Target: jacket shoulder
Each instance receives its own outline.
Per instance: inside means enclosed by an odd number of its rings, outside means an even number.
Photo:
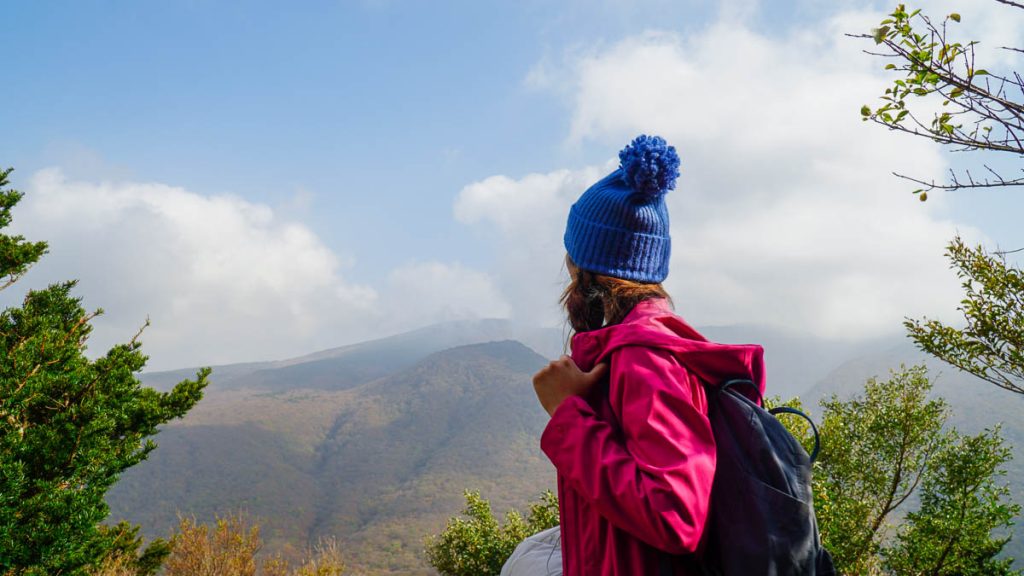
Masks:
[[[616,399],[621,403],[624,397],[652,396],[651,401],[657,401],[653,396],[659,396],[664,400],[668,398],[685,398],[688,402],[700,406],[705,413],[706,401],[703,386],[696,374],[690,371],[682,360],[669,349],[634,344],[620,347],[610,353],[610,374],[609,391],[614,403]]]

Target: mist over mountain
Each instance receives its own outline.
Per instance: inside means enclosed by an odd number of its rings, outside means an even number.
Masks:
[[[502,319],[483,319],[446,322],[379,339],[321,351],[291,359],[214,366],[212,389],[220,390],[245,388],[275,390],[306,388],[339,389],[356,386],[413,365],[432,353],[461,345],[501,340],[517,340],[547,359],[555,359],[569,349],[566,329],[529,326]],[[766,326],[737,325],[701,327],[697,330],[710,340],[725,343],[762,345],[765,350],[769,393],[787,397],[803,394],[812,388],[831,371],[849,359],[874,351],[886,350],[901,342],[900,337],[846,342],[820,339],[810,334]],[[145,384],[163,390],[194,374],[197,367],[169,371],[145,373],[141,377]]]
[[[245,388],[275,390],[306,388],[337,390],[356,386],[413,365],[432,353],[462,345],[502,340],[518,340],[547,358],[561,355],[565,338],[559,329],[527,326],[503,319],[450,321],[379,339],[320,351],[299,357],[276,361],[242,363],[214,367],[213,389],[221,390]],[[181,380],[195,375],[196,367],[143,374],[142,382],[158,389],[168,389]]]
[[[724,343],[745,344],[758,344],[763,346],[767,379],[766,394],[787,398],[803,395],[814,388],[834,370],[849,359],[891,348],[902,340],[898,338],[883,338],[855,341],[825,340],[806,333],[765,326],[738,325],[723,327],[719,326],[699,328],[700,332],[710,340]]]

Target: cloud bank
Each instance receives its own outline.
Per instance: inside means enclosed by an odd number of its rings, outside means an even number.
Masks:
[[[233,196],[210,196],[159,183],[73,181],[57,169],[40,171],[23,188],[29,193],[15,214],[16,232],[51,242],[51,251],[17,288],[78,277],[85,305],[109,311],[95,323],[93,353],[132,336],[148,315],[153,323],[143,337],[151,369],[287,357],[449,319],[497,316],[550,325],[560,322],[556,301],[564,282],[562,235],[568,208],[584,189],[615,167],[614,154],[638,133],[659,133],[678,148],[684,165],[679,187],[667,196],[672,216],[673,253],[668,287],[680,312],[696,325],[768,324],[829,337],[854,339],[899,332],[904,316],[949,315],[961,292],[941,253],[955,233],[983,241],[980,231],[957,225],[939,193],[921,205],[890,172],[942,175],[948,164],[936,146],[859,122],[859,106],[874,102],[886,83],[878,62],[860,53],[863,46],[843,33],[867,30],[881,19],[881,12],[851,11],[776,37],[755,32],[748,24],[750,9],[724,10],[718,22],[691,36],[652,31],[595,47],[574,46],[558,64],[544,58],[522,81],[565,101],[567,117],[563,146],[569,150],[606,149],[608,162],[524,175],[494,175],[465,185],[453,204],[454,225],[471,226],[497,243],[490,271],[461,265],[456,254],[404,263],[375,286],[351,280],[362,247],[329,248],[306,226],[266,206]],[[1011,44],[1020,32],[994,4],[975,7],[964,19],[964,35],[983,29],[992,43]],[[9,306],[16,295],[13,288],[0,295]]]
[[[448,262],[411,262],[393,271],[385,283],[377,287],[351,282],[344,274],[354,263],[332,251],[304,224],[281,219],[272,208],[232,196],[206,196],[163,184],[130,182],[91,183],[68,180],[60,170],[50,169],[36,173],[26,188],[27,195],[15,213],[15,230],[32,239],[46,239],[51,251],[20,283],[3,294],[8,306],[16,291],[76,277],[79,281],[78,293],[88,308],[103,307],[107,312],[95,321],[91,349],[94,354],[131,337],[149,316],[153,323],[142,336],[152,369],[288,357],[448,319],[508,315],[507,306],[492,285],[490,275]]]
[[[903,317],[954,311],[960,288],[942,255],[944,245],[957,233],[980,240],[980,231],[959,227],[947,215],[941,194],[921,205],[891,173],[894,169],[919,174],[943,174],[947,162],[932,143],[903,137],[860,122],[859,106],[875,100],[886,83],[877,70],[881,65],[860,52],[862,46],[842,33],[866,29],[881,18],[877,13],[843,13],[824,23],[780,38],[762,36],[736,21],[723,20],[699,34],[687,37],[652,31],[566,61],[559,70],[532,70],[527,79],[535,87],[541,78],[552,92],[566,96],[572,113],[565,146],[595,143],[616,151],[638,133],[661,134],[681,152],[683,172],[677,190],[667,195],[672,219],[673,252],[668,286],[681,313],[699,325],[768,324],[833,338],[861,338],[899,332]],[[504,240],[501,278],[537,278],[534,287],[521,289],[512,299],[515,310],[542,310],[555,294],[547,286],[563,255],[561,236],[569,204],[591,183],[615,166],[611,164],[514,178],[494,176],[465,187],[454,206],[457,219],[498,229]]]

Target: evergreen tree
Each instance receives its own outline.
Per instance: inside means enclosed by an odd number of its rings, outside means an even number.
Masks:
[[[144,460],[156,446],[151,439],[160,425],[183,415],[201,399],[210,370],[200,370],[195,379],[183,381],[166,394],[141,385],[137,377],[147,359],[140,350],[139,334],[92,360],[85,355],[91,320],[103,311],[87,312],[72,292],[74,280],[27,292],[22,305],[0,311],[0,488],[0,575],[81,575],[101,564],[106,557],[127,547],[125,530],[103,529],[100,524],[110,512],[103,498],[122,471]],[[0,287],[7,290],[47,251],[47,244],[1,233],[11,222],[12,210],[23,194],[7,187],[10,170],[0,171]],[[166,552],[158,544],[140,557],[140,573]],[[139,548],[134,531],[127,536]]]

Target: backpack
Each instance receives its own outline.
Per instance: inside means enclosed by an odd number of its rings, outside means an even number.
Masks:
[[[719,386],[705,386],[708,403],[708,414],[717,448],[717,462],[702,553],[679,560],[706,576],[832,576],[836,574],[830,554],[821,546],[813,504],[811,485],[811,465],[816,457],[820,446],[816,427],[805,414],[791,407],[779,407],[765,411],[759,389],[752,381],[738,379],[725,382]],[[810,456],[774,415],[783,413],[796,414],[807,419],[815,436],[815,446]],[[658,576],[673,575],[673,557],[665,555]],[[759,403],[737,390],[741,386],[751,389]]]

